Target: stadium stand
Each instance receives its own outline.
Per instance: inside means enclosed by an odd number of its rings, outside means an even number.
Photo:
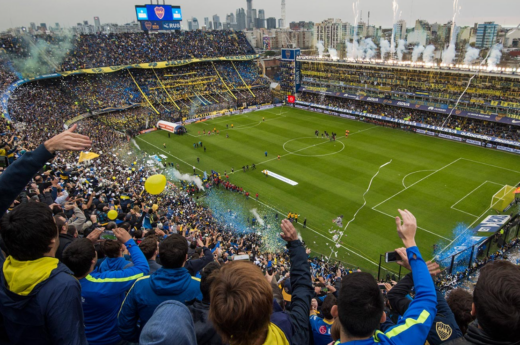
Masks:
[[[15,90],[8,103],[11,120],[0,119],[1,149],[11,165],[0,168],[1,258],[3,262],[0,278],[0,342],[16,344],[123,344],[127,341],[160,344],[325,344],[337,341],[342,343],[381,344],[514,344],[520,341],[519,291],[520,273],[517,266],[493,256],[486,260],[475,287],[471,314],[477,320],[462,328],[430,276],[439,275],[438,265],[425,262],[415,242],[417,221],[409,211],[401,210],[396,232],[403,243],[400,265],[412,272],[407,281],[414,291],[413,302],[406,291],[404,309],[388,301],[387,295],[404,287],[387,280],[383,290],[371,274],[322,258],[312,257],[289,220],[282,220],[281,231],[288,250],[276,254],[263,250],[262,238],[254,232],[238,234],[226,221],[198,203],[199,188],[192,184],[169,185],[160,197],[142,192],[148,169],[131,169],[125,156],[131,136],[164,118],[193,117],[220,109],[270,103],[273,97],[251,61],[204,63],[153,70],[125,70],[108,74],[80,75],[28,82]],[[189,58],[253,53],[242,33],[193,31],[166,35],[123,34],[75,36],[74,47],[61,66],[62,70]],[[304,93],[301,99],[316,104],[328,104],[427,123],[443,121],[437,114],[380,105]],[[518,132],[498,124],[490,125],[477,120],[465,121],[454,116],[449,125],[518,141]],[[2,46],[11,54],[27,57],[30,42],[2,37]],[[241,193],[245,192],[214,173],[203,180],[206,189],[221,188]],[[101,153],[87,165],[79,165],[76,152],[84,150]],[[4,89],[18,78],[2,63],[0,79]],[[52,35],[38,38],[54,46],[64,42]],[[62,131],[63,125],[83,114],[95,115],[82,117],[68,130]],[[251,262],[233,260],[238,255],[248,255]],[[100,239],[110,230],[114,239]],[[443,275],[444,285],[455,278]],[[154,108],[162,109],[160,118]],[[108,218],[115,211],[115,219]]]

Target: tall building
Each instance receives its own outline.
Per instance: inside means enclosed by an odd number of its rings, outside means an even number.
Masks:
[[[257,15],[257,11],[256,9],[252,9],[251,13],[252,17],[252,20],[254,24],[254,21],[258,18]]]
[[[244,9],[242,8],[240,8],[236,10],[236,14],[237,30],[242,31],[240,30],[244,30],[247,28],[246,19],[246,14]]]
[[[208,30],[212,30],[213,29],[213,25],[212,21],[209,21],[207,28]]]
[[[213,26],[215,30],[217,30],[221,29],[221,24],[220,19],[218,15],[213,15]]]
[[[199,28],[199,23],[197,18],[193,17],[192,18],[192,30],[198,30]]]
[[[252,9],[252,1],[254,0],[246,0],[247,2],[247,8],[246,27],[247,29],[251,29],[253,28]]]
[[[83,25],[89,25],[87,20],[84,20],[83,23]]]
[[[232,13],[230,13],[230,19],[229,23],[234,23],[232,24],[236,23],[235,19],[235,15]]]
[[[36,24],[33,22],[31,22],[30,25],[31,30],[36,31]]]
[[[361,21],[359,21],[357,27],[357,37],[363,37],[363,38],[367,37],[367,26],[365,22]]]
[[[285,28],[286,26],[286,13],[285,0],[282,0],[281,3],[281,23],[280,28]]]
[[[101,27],[100,20],[100,18],[96,16],[95,18],[94,16],[94,25],[96,28],[96,29],[100,27]]]
[[[331,47],[336,48],[338,44],[345,42],[345,39],[351,38],[351,32],[353,28],[349,23],[342,23],[341,19],[332,19],[332,18],[319,23],[314,24],[315,41],[322,41],[325,47],[326,48]]]
[[[486,22],[483,24],[478,24],[477,29],[475,46],[478,48],[489,48],[495,44],[500,26],[492,22]]]
[[[188,31],[192,31],[193,29],[193,24],[191,20],[188,20]]]
[[[406,39],[407,32],[406,31],[406,21],[402,20],[399,20],[395,25],[394,23],[395,35],[395,42],[396,42],[401,39]]]
[[[255,20],[255,28],[261,29],[259,28],[265,28],[265,21],[266,23],[265,19],[257,18]]]
[[[47,31],[47,27],[46,23],[40,23],[40,30],[44,30]]]
[[[204,19],[204,24],[208,29],[209,20],[208,16],[207,18],[206,16]]]
[[[280,18],[279,20],[278,18],[278,26],[279,28],[283,28],[284,24],[283,21],[284,20]]]
[[[55,29],[59,30],[60,28],[60,24],[59,23],[55,23]]]
[[[272,17],[268,18],[267,19],[267,29],[275,29],[276,27],[276,18]]]
[[[261,19],[265,19],[265,11],[263,9],[259,9],[258,12],[258,18]]]

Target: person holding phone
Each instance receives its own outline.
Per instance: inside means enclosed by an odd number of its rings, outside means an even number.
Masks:
[[[340,330],[340,344],[348,344],[352,341],[364,344],[424,344],[437,311],[437,300],[434,285],[429,273],[428,268],[421,256],[415,242],[415,237],[417,226],[417,221],[411,212],[407,210],[398,210],[401,216],[395,218],[398,235],[401,239],[406,249],[406,256],[414,273],[413,278],[416,294],[415,298],[397,325],[388,320],[384,311],[384,301],[383,296],[375,279],[370,273],[357,272],[344,276],[338,298],[338,304],[332,307],[331,314],[334,318],[338,317],[341,325]]]

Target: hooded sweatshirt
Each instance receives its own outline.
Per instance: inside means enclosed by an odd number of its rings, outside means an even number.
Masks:
[[[197,340],[195,334],[194,325],[189,311],[185,305],[177,301],[166,301],[159,305],[147,324],[143,328],[143,330],[139,340],[139,344],[144,345],[168,345],[172,344],[181,345],[197,345]]]
[[[81,288],[79,282],[73,276],[71,271],[56,258],[46,257],[31,261],[19,261],[10,256],[2,264],[0,295],[0,312],[3,319],[2,326],[0,343],[23,344],[87,344],[85,333],[83,314],[81,303]]]
[[[136,280],[142,277],[149,272],[149,267],[144,255],[135,242],[132,239],[124,243],[133,258],[134,266],[123,270],[101,272],[97,269],[86,277],[80,280],[82,290],[81,294],[83,298],[83,308],[85,319],[86,333],[89,345],[112,345],[122,340],[117,332],[117,314],[125,297],[125,292],[129,290]]]
[[[131,263],[124,258],[125,257],[110,258],[106,257],[100,265],[98,269],[99,272],[122,270],[130,264]]]
[[[478,319],[469,325],[468,330],[464,338],[459,338],[453,341],[447,342],[444,344],[449,345],[509,345],[520,345],[520,341],[502,341],[494,340],[487,335],[485,331],[479,328],[478,323]]]
[[[163,302],[170,300],[174,300],[184,303],[196,298],[202,301],[202,294],[200,290],[200,279],[191,276],[187,269],[183,268],[171,269],[163,267],[150,276],[144,277],[136,282],[128,294],[124,302],[118,317],[118,330],[121,337],[125,340],[132,342],[138,342],[141,331],[151,317],[155,309]],[[137,326],[140,321],[141,329]]]

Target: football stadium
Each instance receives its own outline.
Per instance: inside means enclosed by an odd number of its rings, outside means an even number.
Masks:
[[[450,21],[445,52],[434,54],[435,44],[414,46],[400,38],[394,0],[394,25],[376,45],[356,15],[351,37],[335,47],[320,40],[318,25],[312,49],[300,49],[294,41],[283,45],[271,57],[253,43],[252,35],[263,25],[251,1],[223,26],[200,28],[194,17],[185,31],[181,6],[158,4],[135,5],[136,30],[125,32],[108,31],[97,22],[92,32],[23,28],[0,33],[0,173],[2,286],[0,290],[0,342],[7,344],[294,344],[516,344],[520,341],[519,252],[520,212],[520,69],[499,59],[508,37],[516,37],[513,28],[478,51],[480,25],[475,24],[476,43],[456,53],[457,25]],[[276,61],[276,67],[267,74],[265,65]],[[239,13],[246,26],[240,30]]]

